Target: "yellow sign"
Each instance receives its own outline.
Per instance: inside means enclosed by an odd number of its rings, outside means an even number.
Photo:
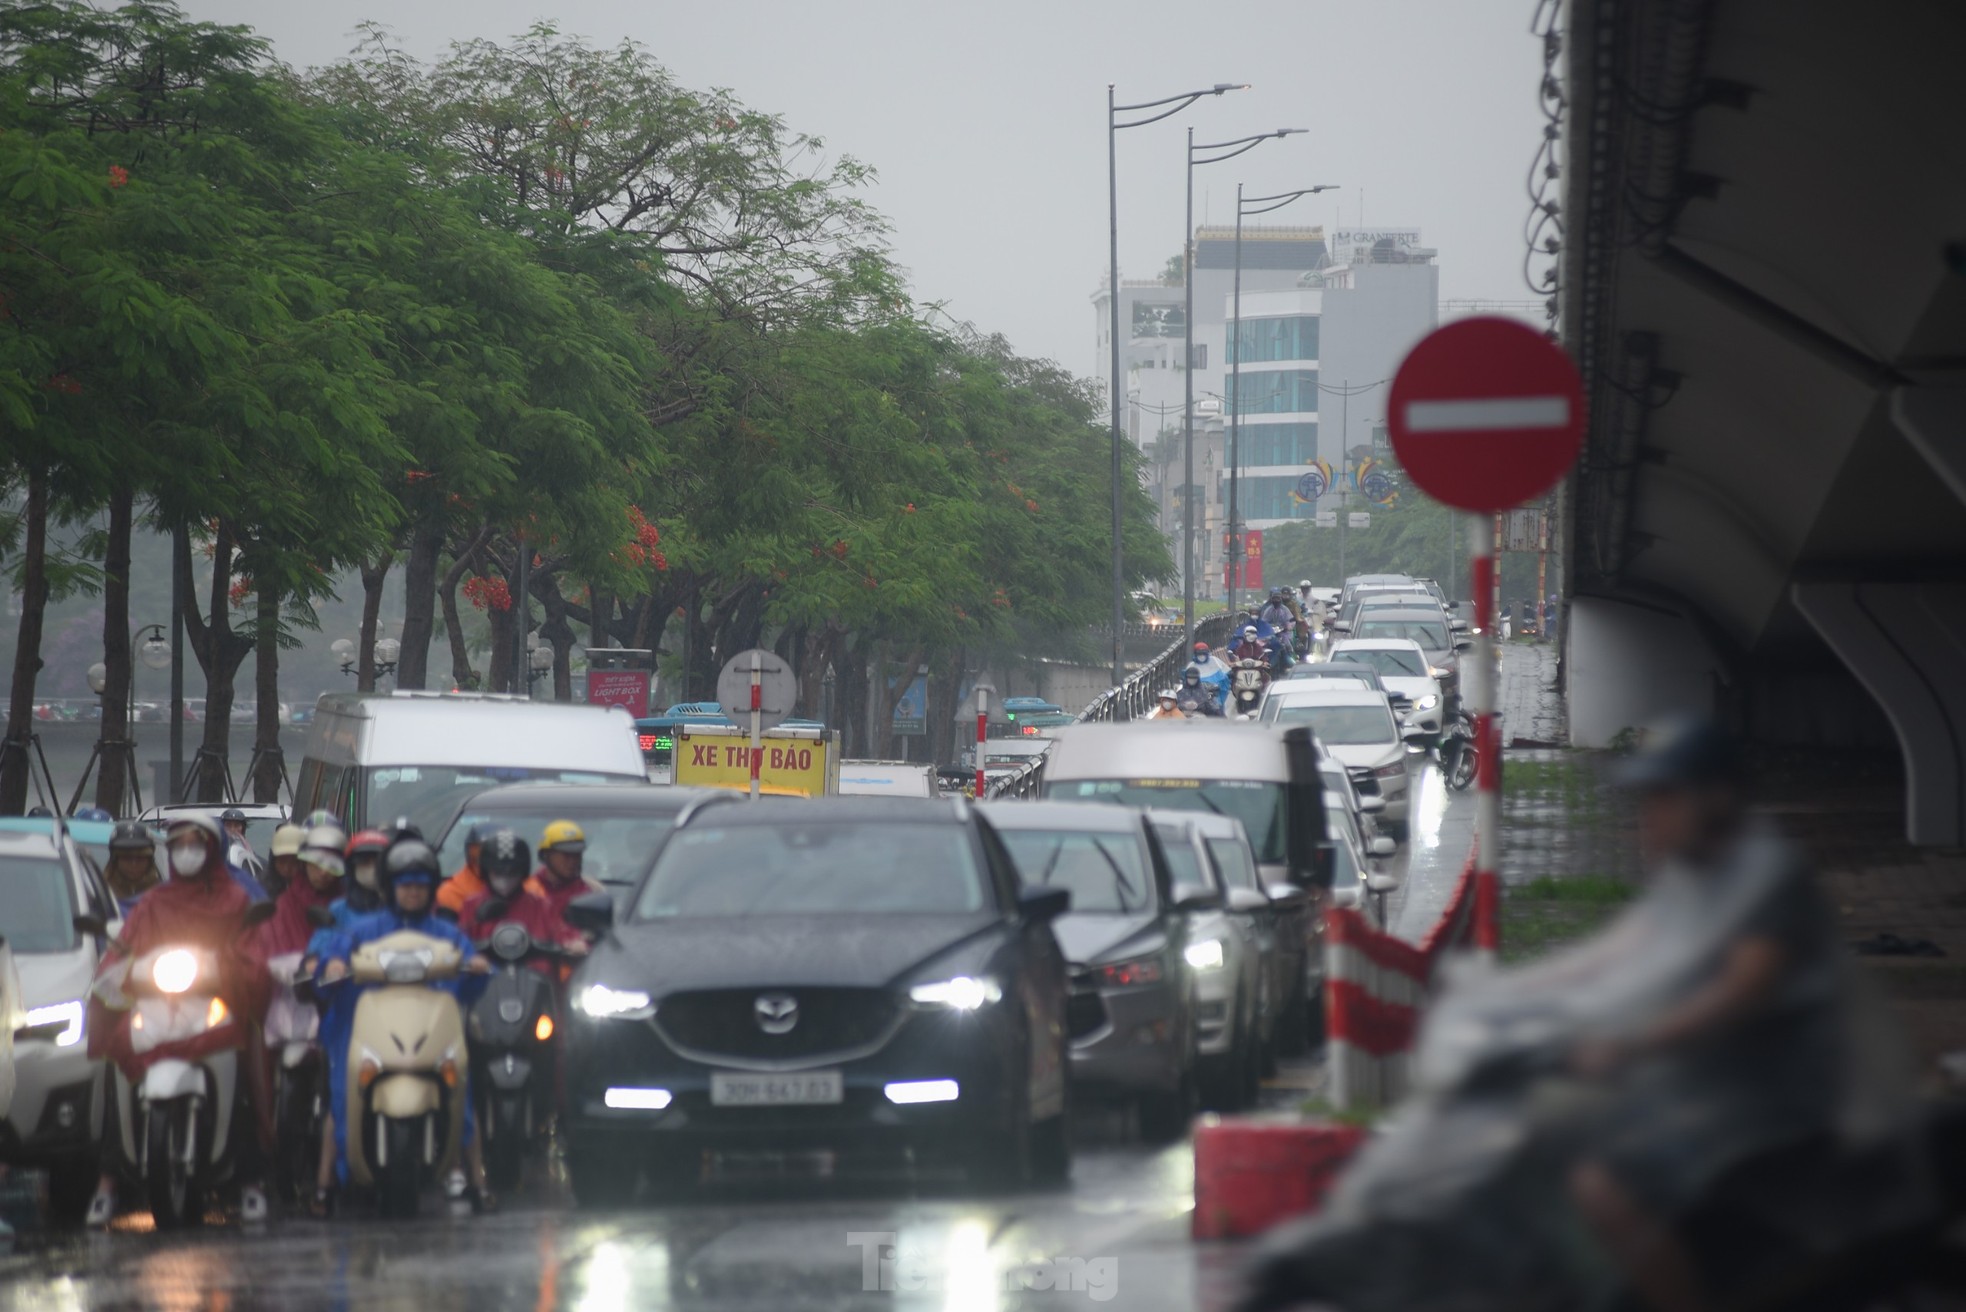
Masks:
[[[759,747],[761,792],[814,797],[830,794],[834,776],[830,738],[776,737],[766,732]],[[682,727],[675,738],[673,783],[679,786],[717,787],[748,791],[750,783],[751,748],[748,735],[715,735],[696,733]]]

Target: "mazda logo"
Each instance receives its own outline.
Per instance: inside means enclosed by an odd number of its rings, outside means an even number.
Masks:
[[[760,1030],[769,1035],[782,1035],[790,1032],[798,1023],[798,1004],[795,997],[783,993],[761,994],[754,1002],[754,1015]]]

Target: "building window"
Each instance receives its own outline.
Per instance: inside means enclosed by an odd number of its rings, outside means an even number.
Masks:
[[[1291,494],[1297,483],[1297,477],[1258,477],[1241,479],[1239,486],[1239,500],[1238,517],[1250,520],[1308,520],[1314,518],[1320,504],[1327,504],[1329,508],[1336,508],[1335,498],[1325,497],[1318,503],[1298,503]]]
[[[1314,370],[1266,371],[1229,377],[1231,406],[1244,415],[1274,413],[1302,413],[1318,411],[1318,372]],[[1236,390],[1239,386],[1243,403],[1236,405]]]
[[[1208,370],[1208,346],[1206,342],[1194,344],[1192,348],[1191,367],[1196,370],[1204,371]]]
[[[1318,425],[1314,422],[1240,424],[1237,429],[1237,442],[1239,449],[1239,463],[1242,468],[1285,465],[1290,466],[1307,465],[1317,454]]]
[[[1281,318],[1243,319],[1236,343],[1242,362],[1314,361],[1319,358],[1319,316],[1293,316]]]

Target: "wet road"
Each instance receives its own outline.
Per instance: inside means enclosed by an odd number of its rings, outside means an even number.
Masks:
[[[1075,1169],[1069,1189],[980,1197],[956,1182],[914,1189],[904,1183],[788,1181],[710,1186],[688,1201],[613,1213],[577,1212],[543,1160],[528,1166],[536,1181],[494,1216],[431,1214],[413,1223],[385,1223],[358,1213],[325,1225],[303,1218],[277,1220],[256,1234],[229,1224],[190,1234],[152,1234],[139,1214],[108,1235],[24,1236],[22,1251],[0,1260],[0,1312],[159,1308],[170,1312],[306,1312],[313,1309],[437,1312],[614,1312],[671,1308],[726,1312],[1047,1309],[1105,1304],[1142,1311],[1224,1308],[1231,1297],[1242,1246],[1191,1242],[1192,1157],[1187,1143],[1158,1148],[1137,1142],[1124,1116],[1093,1111],[1075,1125]],[[1466,854],[1473,799],[1446,791],[1430,767],[1421,776],[1411,841],[1391,865],[1406,875],[1387,916],[1401,934],[1416,938],[1432,922]],[[1322,1070],[1311,1060],[1287,1065],[1264,1091],[1266,1107],[1292,1109],[1318,1088]]]

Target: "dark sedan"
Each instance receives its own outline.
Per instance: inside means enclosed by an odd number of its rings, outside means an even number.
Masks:
[[[962,802],[856,799],[708,806],[684,818],[571,985],[566,1121],[571,1185],[584,1206],[627,1201],[644,1171],[658,1188],[697,1181],[706,1158],[828,1151],[951,1161],[992,1185],[1066,1176],[1067,970],[1051,927],[1070,899],[1056,890],[1022,894],[1005,847],[974,807]],[[603,898],[574,903],[573,917],[594,926],[611,918]]]

